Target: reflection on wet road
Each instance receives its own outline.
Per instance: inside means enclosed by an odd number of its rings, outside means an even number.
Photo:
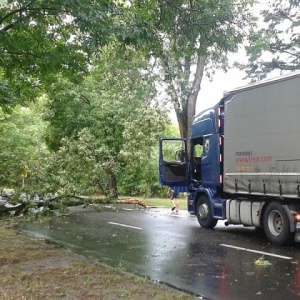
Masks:
[[[105,208],[101,211],[97,211],[92,207],[84,209],[80,207],[74,207],[70,209],[70,215],[63,217],[55,217],[49,221],[41,222],[20,224],[19,229],[28,234],[52,240],[65,246],[80,254],[97,258],[113,266],[121,266],[142,276],[146,276],[155,281],[164,282],[183,290],[190,291],[206,299],[225,300],[280,299],[300,299],[300,269],[298,264],[300,259],[299,246],[281,247],[270,245],[263,236],[252,228],[234,227],[225,227],[222,222],[213,230],[199,228],[196,218],[182,211],[177,215],[172,213],[167,209],[133,210],[123,210],[120,205],[116,212]],[[258,259],[263,257],[271,264],[267,266],[260,266],[253,263]]]

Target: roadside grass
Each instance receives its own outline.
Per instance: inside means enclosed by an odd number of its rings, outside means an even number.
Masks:
[[[144,202],[147,206],[164,207],[168,208],[172,208],[172,204],[170,198],[143,198],[140,197],[136,198]],[[181,195],[179,199],[179,209],[182,210],[187,210],[187,199],[186,195]],[[126,198],[125,196],[124,198]]]
[[[94,259],[85,257],[78,255],[58,246],[47,244],[42,239],[33,239],[19,234],[12,229],[13,225],[9,219],[4,220],[0,219],[0,239],[1,243],[0,252],[0,299],[6,300],[19,299],[82,299],[94,300],[99,299],[107,300],[118,299],[149,299],[166,300],[170,299],[187,300],[197,299],[197,298],[170,288],[164,285],[154,284],[147,279],[131,274],[126,273],[121,267],[112,268]]]

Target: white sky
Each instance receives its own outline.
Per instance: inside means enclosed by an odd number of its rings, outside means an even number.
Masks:
[[[220,101],[223,96],[224,91],[227,91],[237,87],[243,86],[249,83],[251,79],[243,80],[245,73],[236,69],[231,69],[226,73],[220,70],[216,72],[211,82],[206,76],[202,78],[201,89],[198,96],[196,110],[196,114],[204,109],[211,107],[215,104]],[[238,59],[238,54],[235,55]]]
[[[196,114],[204,109],[211,107],[219,101],[220,101],[223,96],[224,91],[228,91],[238,87],[244,86],[250,83],[250,79],[242,79],[246,77],[245,72],[237,69],[231,69],[226,73],[221,70],[217,71],[213,78],[213,81],[209,81],[209,79],[205,76],[203,77],[196,107]],[[267,9],[270,1],[271,2],[274,0],[258,0],[258,1],[253,8],[253,14],[259,17],[258,23],[257,23],[259,27],[265,27],[266,25],[262,20],[260,14],[259,14],[262,9]],[[240,63],[247,63],[248,58],[246,57],[245,50],[240,50],[240,52],[233,54],[229,54],[229,63],[231,64],[236,61]],[[273,71],[273,72],[267,75],[267,79],[279,76],[281,72],[277,71]]]
[[[250,78],[244,79],[246,75],[244,71],[239,70],[235,68],[236,69],[230,69],[226,74],[223,70],[218,70],[214,76],[211,82],[207,77],[203,77],[201,85],[201,89],[199,93],[196,108],[196,114],[204,109],[209,108],[213,106],[221,100],[225,91],[229,91],[236,88],[244,86],[250,83]],[[275,78],[282,75],[280,71],[276,70],[269,73],[265,79]],[[240,62],[245,62],[245,55],[242,56],[237,53],[232,55],[232,59],[235,59]],[[282,74],[287,74],[290,72],[285,72]]]

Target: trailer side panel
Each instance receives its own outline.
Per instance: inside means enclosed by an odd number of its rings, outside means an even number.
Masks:
[[[275,196],[293,198],[299,198],[300,166],[300,74],[273,81],[261,85],[257,84],[250,88],[238,90],[228,93],[224,100],[224,192],[234,193]]]

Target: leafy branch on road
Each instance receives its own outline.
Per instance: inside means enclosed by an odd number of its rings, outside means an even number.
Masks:
[[[261,256],[261,257],[254,261],[254,264],[258,266],[264,266],[264,267],[272,265],[268,260],[266,260],[264,256]]]

